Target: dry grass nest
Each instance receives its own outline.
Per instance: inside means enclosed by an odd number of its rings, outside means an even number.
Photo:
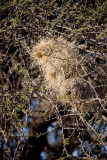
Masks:
[[[52,38],[50,39],[46,38],[42,38],[33,48],[32,55],[38,64],[41,68],[44,79],[42,85],[42,87],[46,90],[50,97],[52,101],[53,100],[57,102],[60,102],[65,105],[65,104],[69,104],[73,109],[77,109],[77,107],[80,111],[91,112],[98,110],[100,106],[101,107],[104,108],[104,105],[106,101],[107,91],[107,63],[101,64],[96,62],[94,57],[90,54],[80,54],[79,51],[78,47],[75,42],[69,42],[65,39],[62,37],[60,37],[56,39]]]

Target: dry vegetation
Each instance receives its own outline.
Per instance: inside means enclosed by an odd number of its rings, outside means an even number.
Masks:
[[[61,37],[57,39],[46,39],[40,40],[40,41],[33,49],[33,54],[36,58],[38,62],[38,63],[42,69],[44,78],[43,87],[49,94],[53,102],[55,103],[61,102],[64,104],[68,104],[76,109],[77,108],[86,112],[91,112],[96,111],[96,112],[102,108],[103,110],[103,105],[105,102],[107,86],[107,82],[106,78],[107,72],[107,66],[105,56],[103,56],[98,60],[102,60],[104,64],[99,64],[101,65],[96,66],[97,62],[95,65],[95,60],[86,55],[82,55],[79,53],[77,45],[72,42],[72,43],[68,42],[64,39]],[[75,101],[75,105],[73,107],[72,101]],[[100,78],[97,79],[98,75]],[[92,56],[91,54],[90,57]]]

